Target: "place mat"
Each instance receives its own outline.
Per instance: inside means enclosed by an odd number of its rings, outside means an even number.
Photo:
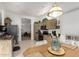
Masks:
[[[59,48],[61,49],[57,51],[53,50],[50,46],[48,49],[49,52],[55,55],[60,55],[58,56],[63,55],[65,54],[65,52],[63,48]]]

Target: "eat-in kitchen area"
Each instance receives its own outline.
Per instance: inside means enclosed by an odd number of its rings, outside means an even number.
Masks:
[[[79,26],[78,28],[79,22],[79,2],[0,2],[0,57],[79,57]]]
[[[79,7],[77,6],[79,6],[78,2],[74,3],[74,2],[65,3],[61,2],[59,3],[55,3],[51,4],[51,6],[52,7],[47,6],[50,5],[50,3],[47,4],[49,5],[46,5],[46,8],[39,12],[39,15],[41,11],[41,14],[41,15],[37,17],[36,18],[34,21],[34,28],[31,30],[35,31],[33,32],[34,46],[29,48],[24,51],[23,56],[26,57],[78,57],[79,55],[79,33],[78,29],[79,30],[78,25],[79,23],[78,24],[79,19],[78,21],[79,18],[78,15],[79,11]],[[40,7],[40,10],[45,7],[45,4],[43,7]],[[39,3],[36,5],[41,4],[42,6],[42,3]],[[44,11],[45,13],[42,16],[42,14]]]

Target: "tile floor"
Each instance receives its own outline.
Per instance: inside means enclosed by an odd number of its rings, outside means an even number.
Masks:
[[[31,40],[24,40],[20,42],[19,41],[18,47],[19,45],[21,49],[17,51],[13,52],[13,57],[23,57],[23,53],[27,48],[32,47],[34,46],[34,42]]]
[[[46,40],[40,41],[29,40],[31,39],[27,40],[20,41],[18,45],[16,46],[20,46],[21,49],[17,51],[13,52],[13,57],[23,57],[23,52],[27,49],[34,46],[39,46],[40,45],[47,44],[47,41]]]

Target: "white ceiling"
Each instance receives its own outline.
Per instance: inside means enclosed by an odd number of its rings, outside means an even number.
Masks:
[[[51,8],[54,3],[55,2],[0,2],[0,9],[2,9],[15,13],[23,15],[32,16],[40,16],[46,14],[50,8]],[[66,12],[72,9],[79,7],[79,3],[77,2],[57,2],[58,5],[62,7],[63,11]]]

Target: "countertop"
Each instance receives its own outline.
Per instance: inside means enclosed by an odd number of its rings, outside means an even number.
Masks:
[[[14,37],[11,35],[2,35],[1,37],[0,35],[0,40],[10,40]]]

